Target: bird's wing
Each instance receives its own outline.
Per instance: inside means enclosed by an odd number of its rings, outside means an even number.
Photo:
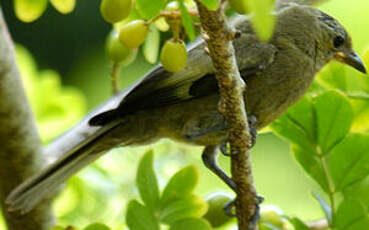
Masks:
[[[95,117],[90,122],[91,125],[103,125],[107,123],[118,116],[135,112],[140,110],[157,108],[173,104],[192,99],[196,97],[205,96],[216,93],[218,89],[217,83],[214,75],[214,71],[210,57],[205,52],[205,45],[204,41],[200,40],[188,51],[188,62],[184,70],[176,73],[172,73],[167,71],[160,65],[155,68],[140,81],[138,82],[121,102],[117,110],[109,111]],[[256,36],[253,32],[250,24],[240,19],[239,21],[235,20],[234,24],[242,33],[234,42],[238,65],[241,71],[243,77],[256,74],[260,71],[259,67],[266,66],[274,60],[276,49],[272,44],[259,42]],[[241,23],[243,26],[236,26]]]
[[[158,66],[144,77],[140,82],[122,101],[119,107],[122,113],[130,113],[138,110],[159,107],[180,102],[186,100],[191,99],[193,96],[189,94],[190,87],[193,83],[206,74],[214,71],[211,62],[210,57],[206,55],[204,50],[205,44],[201,39],[188,53],[188,62],[184,70],[176,73],[167,72],[161,65]]]

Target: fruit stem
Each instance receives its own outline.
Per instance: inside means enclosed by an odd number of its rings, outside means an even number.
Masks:
[[[158,15],[150,19],[145,23],[148,25],[150,25],[156,21],[160,18],[162,17],[161,13],[160,15]]]
[[[113,95],[115,95],[119,93],[120,87],[120,71],[121,67],[118,62],[114,62],[113,65],[111,75],[111,79]]]

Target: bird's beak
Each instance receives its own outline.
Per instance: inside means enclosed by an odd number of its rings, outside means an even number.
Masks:
[[[341,62],[351,66],[361,72],[365,74],[367,73],[366,69],[363,62],[359,56],[354,51],[350,51],[348,52],[339,52],[335,53],[335,59]]]

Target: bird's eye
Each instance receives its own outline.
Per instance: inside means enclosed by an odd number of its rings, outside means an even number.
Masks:
[[[341,47],[344,43],[344,38],[341,36],[337,36],[336,38],[335,36],[334,43],[334,47],[337,48]]]

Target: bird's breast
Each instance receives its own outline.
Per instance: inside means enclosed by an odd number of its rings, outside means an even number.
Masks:
[[[310,58],[302,53],[292,49],[280,51],[277,55],[274,62],[258,75],[247,80],[247,110],[248,114],[256,116],[258,120],[257,128],[261,128],[269,124],[285,112],[289,107],[299,100],[308,89],[312,82],[316,73],[314,61]]]

